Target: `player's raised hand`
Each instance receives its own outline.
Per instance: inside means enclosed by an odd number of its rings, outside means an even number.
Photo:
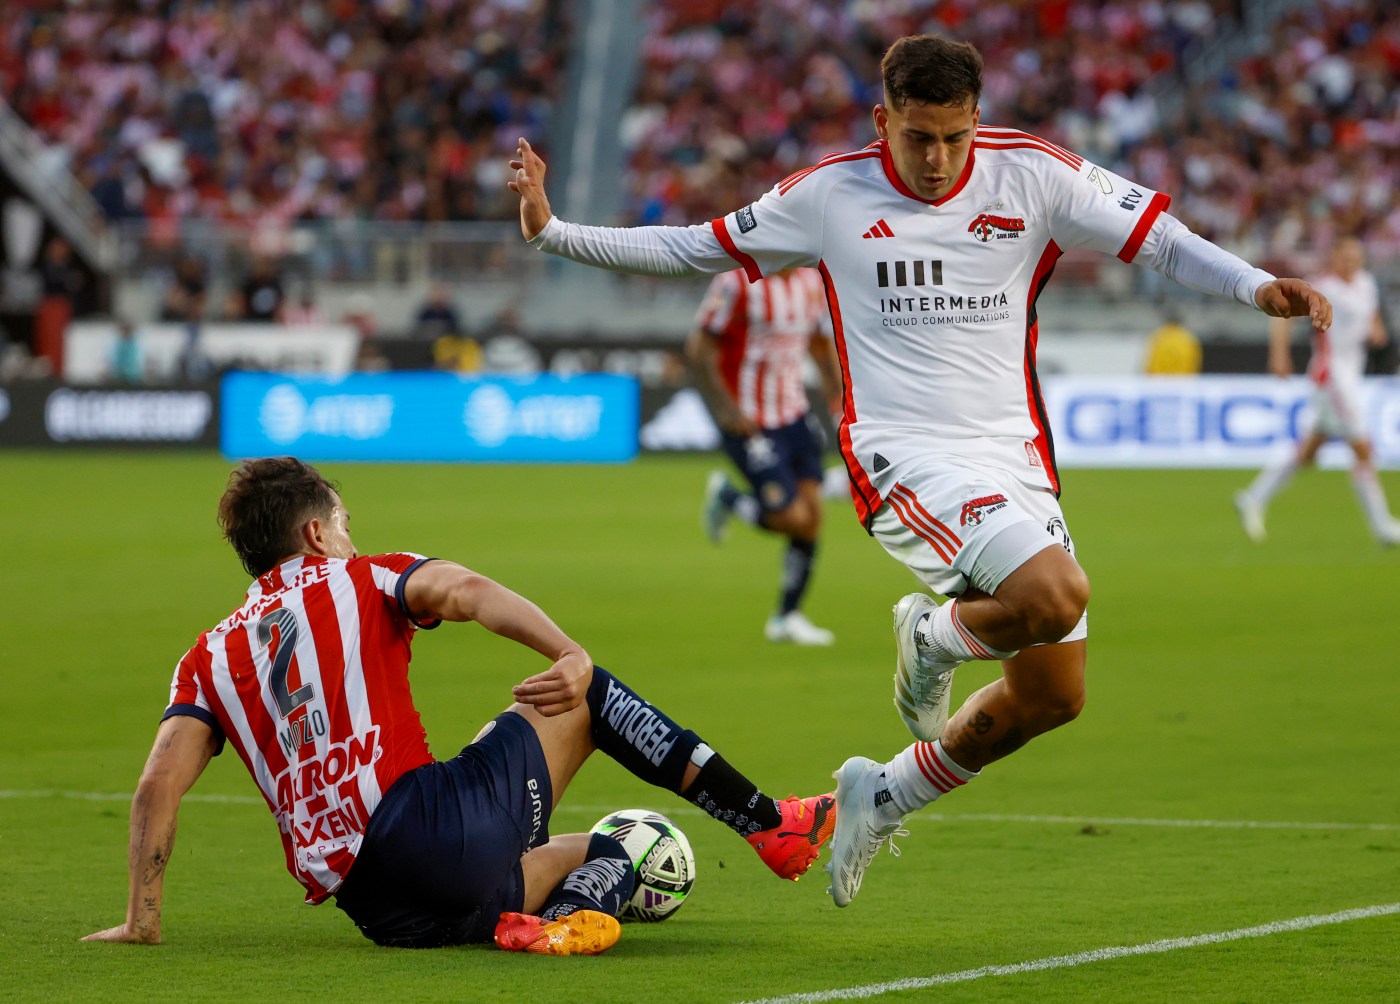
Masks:
[[[1256,303],[1263,312],[1274,317],[1309,317],[1315,329],[1325,332],[1332,324],[1332,306],[1327,298],[1304,280],[1293,278],[1281,278],[1268,283],[1258,289],[1255,298]]]
[[[514,179],[508,183],[508,187],[520,195],[520,217],[522,233],[527,241],[540,233],[548,223],[552,214],[544,189],[545,163],[533,150],[528,141],[522,137],[518,139],[517,156],[508,163],[515,172]]]
[[[593,665],[589,656],[581,650],[573,650],[564,654],[544,672],[526,679],[512,689],[514,699],[523,704],[531,705],[546,717],[562,714],[580,705],[583,701],[592,678]]]

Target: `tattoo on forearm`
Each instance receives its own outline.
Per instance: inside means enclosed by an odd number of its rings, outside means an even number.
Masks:
[[[985,735],[995,727],[995,721],[994,717],[984,711],[977,711],[971,724],[973,731],[979,735]]]

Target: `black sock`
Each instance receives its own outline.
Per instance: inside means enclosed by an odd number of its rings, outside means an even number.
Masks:
[[[807,587],[816,552],[816,542],[790,539],[783,561],[782,593],[779,613],[786,614],[798,609]]]
[[[694,782],[684,796],[713,817],[729,826],[741,835],[746,837],[779,825],[781,817],[777,802],[766,795],[717,753],[711,753]]]
[[[596,910],[616,917],[633,894],[635,883],[634,869],[626,851],[616,839],[604,834],[592,834],[585,863],[568,874],[549,895],[540,915],[543,920],[554,920],[581,910]]]
[[[591,733],[595,746],[642,780],[680,794],[685,769],[701,739],[694,733],[680,728],[674,721],[639,696],[605,669],[595,666],[586,699],[591,718]]]

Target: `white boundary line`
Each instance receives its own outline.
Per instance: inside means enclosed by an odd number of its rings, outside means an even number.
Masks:
[[[1400,902],[1340,911],[1323,915],[1308,915],[1246,928],[1161,940],[1133,946],[1115,946],[1012,964],[988,966],[920,978],[910,978],[846,988],[765,998],[748,1004],[819,1004],[826,1001],[862,999],[900,991],[917,990],[993,977],[1072,967],[1126,957],[1161,953],[1251,938],[1263,937],[1375,917],[1400,914]]]
[[[1338,831],[1400,832],[1400,824],[1378,823],[1187,819],[1009,814],[947,814],[931,812],[920,812],[906,818],[906,822],[937,822],[941,823],[974,822],[1179,828]],[[92,801],[131,801],[131,792],[88,792],[46,789],[28,790],[0,790],[0,800],[25,799],[62,799]],[[265,805],[263,798],[253,796],[191,793],[184,795],[184,801],[220,804]],[[618,806],[577,805],[565,802],[554,814],[603,814],[618,810]],[[657,810],[669,815],[700,816],[708,815],[696,806],[664,806]]]

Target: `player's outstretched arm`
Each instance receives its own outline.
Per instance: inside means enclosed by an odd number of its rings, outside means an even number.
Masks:
[[[133,799],[130,816],[129,861],[129,901],[125,923],[90,935],[80,940],[123,943],[160,944],[164,873],[174,845],[179,803],[218,749],[214,732],[205,722],[179,714],[162,722]]]
[[[435,560],[418,567],[404,585],[404,600],[416,620],[438,619],[461,622],[476,621],[492,632],[530,648],[552,661],[550,668],[513,688],[515,700],[533,705],[547,717],[570,710],[582,703],[592,676],[593,663],[585,650],[568,636],[536,604],[488,578],[452,562]]]
[[[700,328],[695,328],[685,344],[685,355],[694,385],[700,394],[717,426],[729,434],[746,438],[756,435],[759,431],[757,424],[745,416],[723,382],[719,368],[719,344],[715,336]]]
[[[1280,278],[1264,284],[1255,292],[1255,302],[1261,311],[1270,316],[1280,318],[1309,317],[1315,329],[1324,331],[1330,328],[1332,320],[1332,306],[1325,296],[1305,281],[1295,278]]]
[[[508,163],[516,172],[514,180],[508,182],[508,187],[520,196],[520,217],[522,233],[528,242],[545,229],[553,215],[544,189],[545,163],[533,150],[528,141],[522,137],[518,139],[517,156]]]

